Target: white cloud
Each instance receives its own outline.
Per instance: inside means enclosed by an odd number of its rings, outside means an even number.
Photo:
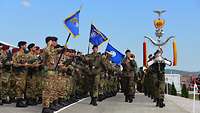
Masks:
[[[31,6],[30,1],[31,0],[21,0],[21,4],[25,7],[30,7]]]

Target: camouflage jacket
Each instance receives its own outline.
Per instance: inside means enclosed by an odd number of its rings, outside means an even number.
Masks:
[[[46,70],[54,70],[57,62],[58,60],[58,54],[59,50],[55,48],[49,46],[45,48],[44,51],[43,55],[44,65]]]
[[[88,58],[88,61],[91,73],[89,73],[95,75],[98,74],[102,71],[103,64],[102,57],[100,53],[92,53],[85,56]]]
[[[132,60],[128,62],[126,62],[127,58],[125,58],[122,63],[123,69],[123,73],[132,73],[137,74],[137,64],[135,60]]]
[[[12,57],[13,63],[13,65],[14,69],[13,67],[14,71],[20,72],[25,71],[26,71],[27,67],[26,68],[24,64],[27,64],[28,58],[26,54],[23,52],[19,51]]]

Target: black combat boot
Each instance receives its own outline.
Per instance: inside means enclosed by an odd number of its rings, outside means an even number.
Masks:
[[[10,98],[10,102],[13,103],[17,102],[16,101],[15,98]]]
[[[3,104],[11,104],[11,101],[9,96],[7,96],[6,99],[4,99],[2,100]]]
[[[107,97],[105,92],[103,95],[103,99],[104,101]]]
[[[92,104],[93,106],[97,106],[98,105],[97,102],[97,97],[93,97],[93,101]]]
[[[30,98],[28,100],[27,98],[26,104],[32,106],[38,105],[37,104],[36,99]]]
[[[71,104],[68,99],[66,99],[63,101],[66,105],[67,106]]]
[[[64,99],[60,98],[59,97],[58,102],[59,104],[64,107],[65,106],[66,106],[70,104],[66,103]]]
[[[53,110],[49,108],[43,108],[42,111],[42,113],[54,113],[54,110]]]
[[[160,103],[159,99],[158,98],[154,99],[156,100],[156,107],[158,107]]]
[[[144,90],[144,95],[147,96],[147,92],[145,91]]]
[[[159,108],[161,108],[165,107],[165,104],[163,103],[164,101],[164,99],[159,99]]]
[[[58,100],[56,100],[51,104],[50,105],[50,109],[56,111],[57,111],[63,107],[64,106],[61,106],[58,102]]]
[[[112,97],[116,95],[116,92],[114,91],[112,91]]]
[[[71,96],[70,99],[71,102],[74,103],[78,101],[75,96]]]
[[[156,102],[156,98],[155,99],[154,97],[153,102]]]
[[[128,98],[130,97],[126,96],[125,97],[125,102],[128,102]]]
[[[11,101],[7,100],[2,100],[3,104],[11,104]]]
[[[16,107],[27,107],[27,105],[25,101],[23,100],[25,99],[19,98],[16,100]]]
[[[98,96],[98,100],[99,102],[103,101],[103,97],[104,99],[103,94],[101,94]]]
[[[53,111],[57,111],[61,108],[56,106],[55,106],[52,102],[52,105],[51,103],[49,109]]]
[[[0,105],[3,105],[3,102],[1,98],[0,101]]]
[[[128,101],[129,99],[129,103],[132,103],[133,101],[133,96],[129,96],[129,97]]]
[[[151,99],[154,99],[154,96],[151,96]]]
[[[114,94],[114,96],[116,96],[118,92],[119,91],[115,91]]]
[[[42,97],[38,97],[37,102],[37,104],[42,104]]]
[[[149,92],[148,96],[150,99],[151,96]]]

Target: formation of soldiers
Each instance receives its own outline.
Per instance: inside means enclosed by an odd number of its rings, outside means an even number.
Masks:
[[[32,43],[27,46],[27,42],[23,41],[18,42],[18,47],[20,48],[15,48],[10,51],[9,46],[4,45],[0,45],[0,105],[14,103],[16,103],[16,107],[22,107],[33,106],[38,104],[42,104],[43,108],[42,113],[52,113],[58,110],[63,107],[71,104],[78,101],[80,99],[90,96],[91,100],[90,104],[96,106],[97,106],[97,101],[101,101],[105,99],[116,95],[119,89],[119,78],[122,73],[120,66],[115,64],[110,61],[110,57],[113,55],[109,52],[106,52],[102,54],[98,52],[98,46],[94,45],[92,49],[94,51],[90,54],[83,55],[81,52],[76,52],[75,50],[64,47],[57,44],[57,38],[51,36],[46,38],[46,47],[43,49],[41,49],[33,43]],[[132,98],[134,92],[132,88],[132,79],[128,80],[130,84],[127,87],[126,95]],[[126,60],[125,65],[128,69],[131,62]],[[125,71],[125,67],[122,71],[129,73],[130,70],[131,74],[133,70],[129,69]],[[60,61],[58,61],[61,54],[63,54]]]
[[[149,55],[148,68],[141,67],[138,69],[134,54],[129,50],[125,51],[126,56],[120,65],[115,64],[110,61],[110,57],[112,57],[112,53],[107,51],[102,54],[98,51],[98,46],[92,46],[93,53],[84,55],[82,53],[57,44],[57,38],[52,36],[46,37],[46,46],[44,50],[32,43],[27,46],[27,42],[21,40],[18,44],[19,49],[12,49],[12,53],[7,45],[0,45],[0,105],[16,102],[16,107],[22,107],[33,106],[41,103],[43,107],[42,113],[52,113],[83,98],[90,96],[91,100],[90,104],[97,107],[97,101],[101,102],[105,99],[116,95],[120,88],[125,96],[125,102],[132,103],[134,98],[135,98],[136,86],[138,91],[144,91],[144,94],[154,100],[157,106],[161,108],[165,106],[164,102],[165,82],[165,66],[170,63],[167,59],[161,58],[162,54],[161,50],[156,51],[154,55]],[[59,62],[59,57],[61,58]]]

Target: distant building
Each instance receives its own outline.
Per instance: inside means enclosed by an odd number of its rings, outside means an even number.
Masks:
[[[188,75],[182,75],[181,78],[181,87],[184,83],[186,86],[186,88],[190,89],[192,80],[192,77]]]
[[[173,82],[176,88],[177,92],[181,92],[181,75],[179,74],[165,74],[165,82],[172,85]]]

